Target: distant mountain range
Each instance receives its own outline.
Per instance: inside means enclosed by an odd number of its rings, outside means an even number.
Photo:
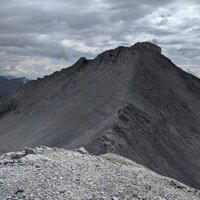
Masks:
[[[72,67],[64,69],[49,76],[27,83],[6,99],[0,101],[0,153],[6,152],[27,147],[33,147],[41,145],[61,147],[71,149],[83,146],[89,151],[96,155],[111,152],[117,153],[149,168],[165,176],[171,177],[196,188],[200,188],[200,83],[200,79],[183,71],[175,65],[161,53],[161,48],[150,43],[137,43],[130,47],[121,47],[103,52],[94,59],[90,60],[81,57]]]
[[[24,78],[26,77],[21,78],[17,78],[12,76],[0,76],[0,97],[7,95],[19,88],[21,86],[28,82],[28,79]]]

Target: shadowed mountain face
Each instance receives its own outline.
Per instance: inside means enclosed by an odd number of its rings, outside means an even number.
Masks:
[[[149,43],[138,43],[131,47],[119,47],[113,50],[106,51],[93,60],[82,58],[70,68],[64,69],[44,78],[33,81],[26,85],[0,104],[0,149],[1,153],[30,146],[31,147],[41,145],[54,146],[68,148],[75,148],[83,146],[88,150],[96,154],[114,152],[138,162],[163,175],[171,177],[197,188],[200,188],[200,153],[200,80],[176,67],[171,61],[162,55],[159,47]]]
[[[0,97],[7,95],[10,93],[14,91],[28,81],[27,80],[26,78],[16,78],[8,77],[0,76]]]

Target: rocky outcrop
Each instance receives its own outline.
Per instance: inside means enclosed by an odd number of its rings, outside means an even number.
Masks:
[[[161,54],[161,50],[162,52],[161,47],[158,46],[149,42],[143,42],[141,43],[139,42],[137,43],[131,47],[134,48],[146,48],[150,50],[158,53]]]
[[[16,107],[13,101],[9,101],[7,102],[0,102],[0,117],[4,115],[9,112],[13,111],[17,108]]]
[[[115,154],[106,154],[102,156],[95,156],[88,153],[82,148],[76,151],[71,151],[55,148],[40,147],[35,149],[25,149],[25,151],[8,153],[0,157],[0,199],[46,199],[51,200],[55,199],[60,200],[69,199],[104,199],[108,200],[141,199],[160,199],[183,200],[196,200],[200,199],[200,192],[194,189],[167,177],[163,177],[142,166]]]

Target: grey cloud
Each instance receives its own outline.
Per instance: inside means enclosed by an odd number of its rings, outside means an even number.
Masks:
[[[181,48],[177,50],[178,53],[183,56],[190,59],[200,59],[200,49],[194,48]]]
[[[184,17],[179,20],[175,27],[174,25],[178,17],[174,18],[177,9],[181,10],[184,2],[189,9],[192,5],[199,6],[199,2],[194,0],[193,1],[169,0],[134,0],[75,0],[71,1],[61,0],[45,0],[41,1],[37,0],[1,0],[0,15],[0,73],[9,73],[9,69],[13,73],[18,70],[18,65],[24,65],[20,69],[20,73],[27,70],[25,64],[31,63],[29,67],[29,77],[32,72],[34,77],[39,74],[43,75],[47,68],[52,67],[52,72],[57,62],[62,68],[65,61],[68,66],[81,56],[93,57],[98,53],[106,49],[121,45],[131,45],[139,40],[150,40],[164,47],[169,56],[179,55],[184,59],[193,59],[198,62],[199,47],[197,45],[199,41],[199,32],[200,26],[198,22],[200,17],[196,15],[192,20],[187,16],[182,13]],[[46,58],[48,61],[48,66],[44,63]],[[170,45],[175,49],[172,52]],[[45,66],[39,63],[40,59]],[[194,36],[189,38],[187,34]],[[53,63],[50,67],[50,61]],[[180,58],[177,62],[179,65]]]

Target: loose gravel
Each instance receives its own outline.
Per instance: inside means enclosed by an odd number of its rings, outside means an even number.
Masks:
[[[83,148],[73,151],[56,148],[40,147],[41,148],[31,149],[27,148],[21,152],[14,152],[5,154],[0,157],[0,200],[17,200],[21,199],[30,200],[101,200],[127,200],[131,199],[150,200],[164,200],[168,199],[173,200],[200,200],[200,192],[197,190],[187,186],[172,179],[158,175],[150,170],[129,160],[114,154],[106,154],[102,156],[95,156],[90,154]]]

